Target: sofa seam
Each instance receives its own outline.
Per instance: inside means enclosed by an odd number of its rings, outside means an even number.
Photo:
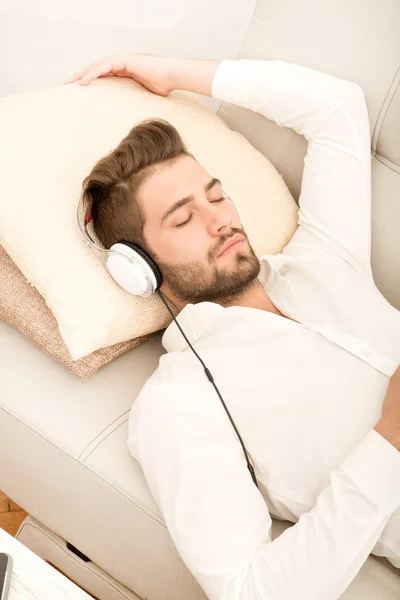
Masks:
[[[80,459],[90,446],[101,436],[113,425],[119,420],[129,414],[131,410],[128,410],[123,413],[117,417],[108,425],[91,440],[82,451],[79,456]],[[106,440],[110,434],[117,430],[122,424],[127,422],[126,418],[122,423],[120,423],[112,429],[103,437],[101,441]],[[99,443],[98,442],[85,458],[83,462],[87,460],[91,453],[99,447]]]
[[[82,563],[78,561],[77,557],[71,552],[72,556],[68,554],[63,546],[55,539],[51,538],[44,529],[42,529],[31,523],[22,523],[21,533],[25,527],[35,529],[47,537],[47,539],[54,543],[62,550],[64,554],[71,558],[80,566],[82,566],[90,572],[83,560]],[[101,574],[95,573],[91,571],[94,575],[98,575],[104,582],[109,583],[117,592],[122,593],[118,589],[104,578]],[[125,598],[130,599],[126,594],[120,594]],[[90,562],[94,563],[100,570],[100,568],[95,562],[90,559]],[[45,560],[41,556],[40,559]],[[132,590],[133,593],[137,594]]]
[[[400,174],[398,170],[386,163],[391,163],[396,166],[400,168],[400,165],[390,160],[389,160],[381,154],[377,152],[374,156],[378,161],[386,167],[391,170],[398,175]]]
[[[135,502],[120,489],[116,487],[93,470],[84,462],[78,460],[59,446],[55,444],[39,432],[34,429],[15,415],[3,407],[1,408],[5,413],[10,415],[14,419],[30,429],[33,433],[41,437],[46,442],[62,452],[65,456],[82,466],[88,471],[127,500],[147,516],[148,516],[167,530],[166,524],[161,521],[154,515],[148,512],[146,509]],[[136,460],[133,456],[132,460]]]
[[[377,152],[378,145],[380,136],[383,128],[383,124],[388,111],[392,103],[395,96],[400,83],[400,80],[397,83],[392,92],[392,88],[400,71],[400,67],[399,67],[393,77],[381,106],[381,107],[377,116],[373,131],[372,138],[372,142],[375,138],[375,141],[372,147],[373,147],[374,152]],[[392,94],[391,98],[385,110],[384,108],[385,104],[390,95]],[[379,130],[378,129],[378,123],[380,123]]]
[[[243,52],[243,46],[245,45],[245,41],[251,31],[254,24],[255,17],[259,10],[259,4],[260,4],[259,0],[257,0],[257,1],[254,7],[253,13],[246,31],[241,41],[238,52],[237,53],[237,60],[241,60],[243,56],[242,54]]]
[[[241,41],[238,52],[236,54],[236,58],[232,60],[243,60],[243,47],[248,36],[250,34],[253,27],[254,23],[255,16],[259,9],[259,0],[256,1],[254,8],[253,13],[248,26],[244,35]],[[218,116],[222,119],[222,115],[224,108],[227,104],[232,104],[222,101],[221,102],[216,113],[217,117]]]
[[[393,101],[395,97],[400,84],[400,80],[399,80],[393,91],[393,93],[388,105],[386,108],[382,118],[381,126],[376,141],[376,151],[378,152],[377,148],[378,150],[379,141],[382,131],[384,123],[387,113],[388,113]],[[398,71],[399,72],[400,71],[400,67]]]

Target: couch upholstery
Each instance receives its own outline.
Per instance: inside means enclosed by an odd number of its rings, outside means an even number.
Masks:
[[[0,487],[30,514],[18,531],[18,539],[44,558],[54,564],[98,599],[201,600],[206,597],[178,555],[161,515],[148,489],[139,465],[129,454],[126,445],[129,411],[141,387],[157,366],[163,351],[160,334],[117,359],[87,380],[79,380],[11,326],[0,322],[1,387],[0,392]],[[259,0],[250,26],[237,58],[279,59],[300,64],[357,82],[364,88],[371,121],[373,195],[372,202],[372,267],[376,284],[388,301],[400,310],[400,241],[396,228],[400,220],[400,89],[398,85],[400,78],[400,3],[395,0],[333,0],[322,3],[317,0]],[[231,128],[239,131],[267,156],[282,174],[295,198],[299,196],[306,143],[302,136],[241,108],[222,104],[218,112]],[[385,560],[371,555],[342,597],[348,600],[394,599],[400,597],[400,573]],[[274,537],[291,524],[275,521],[273,533]]]

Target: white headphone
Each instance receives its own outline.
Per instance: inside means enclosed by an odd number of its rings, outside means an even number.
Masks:
[[[152,258],[139,246],[133,243],[126,241],[120,241],[112,245],[110,249],[104,249],[97,245],[91,236],[88,231],[88,225],[91,220],[91,207],[89,207],[85,215],[82,224],[81,213],[81,198],[77,207],[77,217],[78,225],[87,245],[101,258],[113,279],[125,290],[133,295],[145,298],[150,297],[162,284],[163,279],[162,274],[159,268]],[[231,198],[223,191],[223,195],[231,202],[240,218],[239,213]]]

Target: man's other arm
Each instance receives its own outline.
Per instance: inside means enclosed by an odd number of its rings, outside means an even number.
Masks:
[[[295,598],[299,600],[336,600],[350,584],[368,557],[392,513],[400,506],[400,453],[376,431],[369,432],[344,463],[331,474],[330,484],[317,498],[316,506],[308,513],[303,514],[298,522],[272,542],[270,537],[271,519],[263,497],[252,481],[240,443],[221,406],[205,402],[193,392],[186,396],[169,386],[145,386],[133,406],[130,417],[128,447],[141,466],[150,491],[162,514],[177,551],[210,600],[275,600]]]

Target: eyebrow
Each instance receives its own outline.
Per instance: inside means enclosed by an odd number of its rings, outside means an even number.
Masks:
[[[192,194],[174,203],[164,214],[161,220],[161,224],[174,212],[178,209],[185,205],[189,202],[193,201],[194,197]],[[208,182],[204,188],[205,191],[208,191],[217,183],[221,184],[221,182],[218,178],[214,178],[209,182]]]

